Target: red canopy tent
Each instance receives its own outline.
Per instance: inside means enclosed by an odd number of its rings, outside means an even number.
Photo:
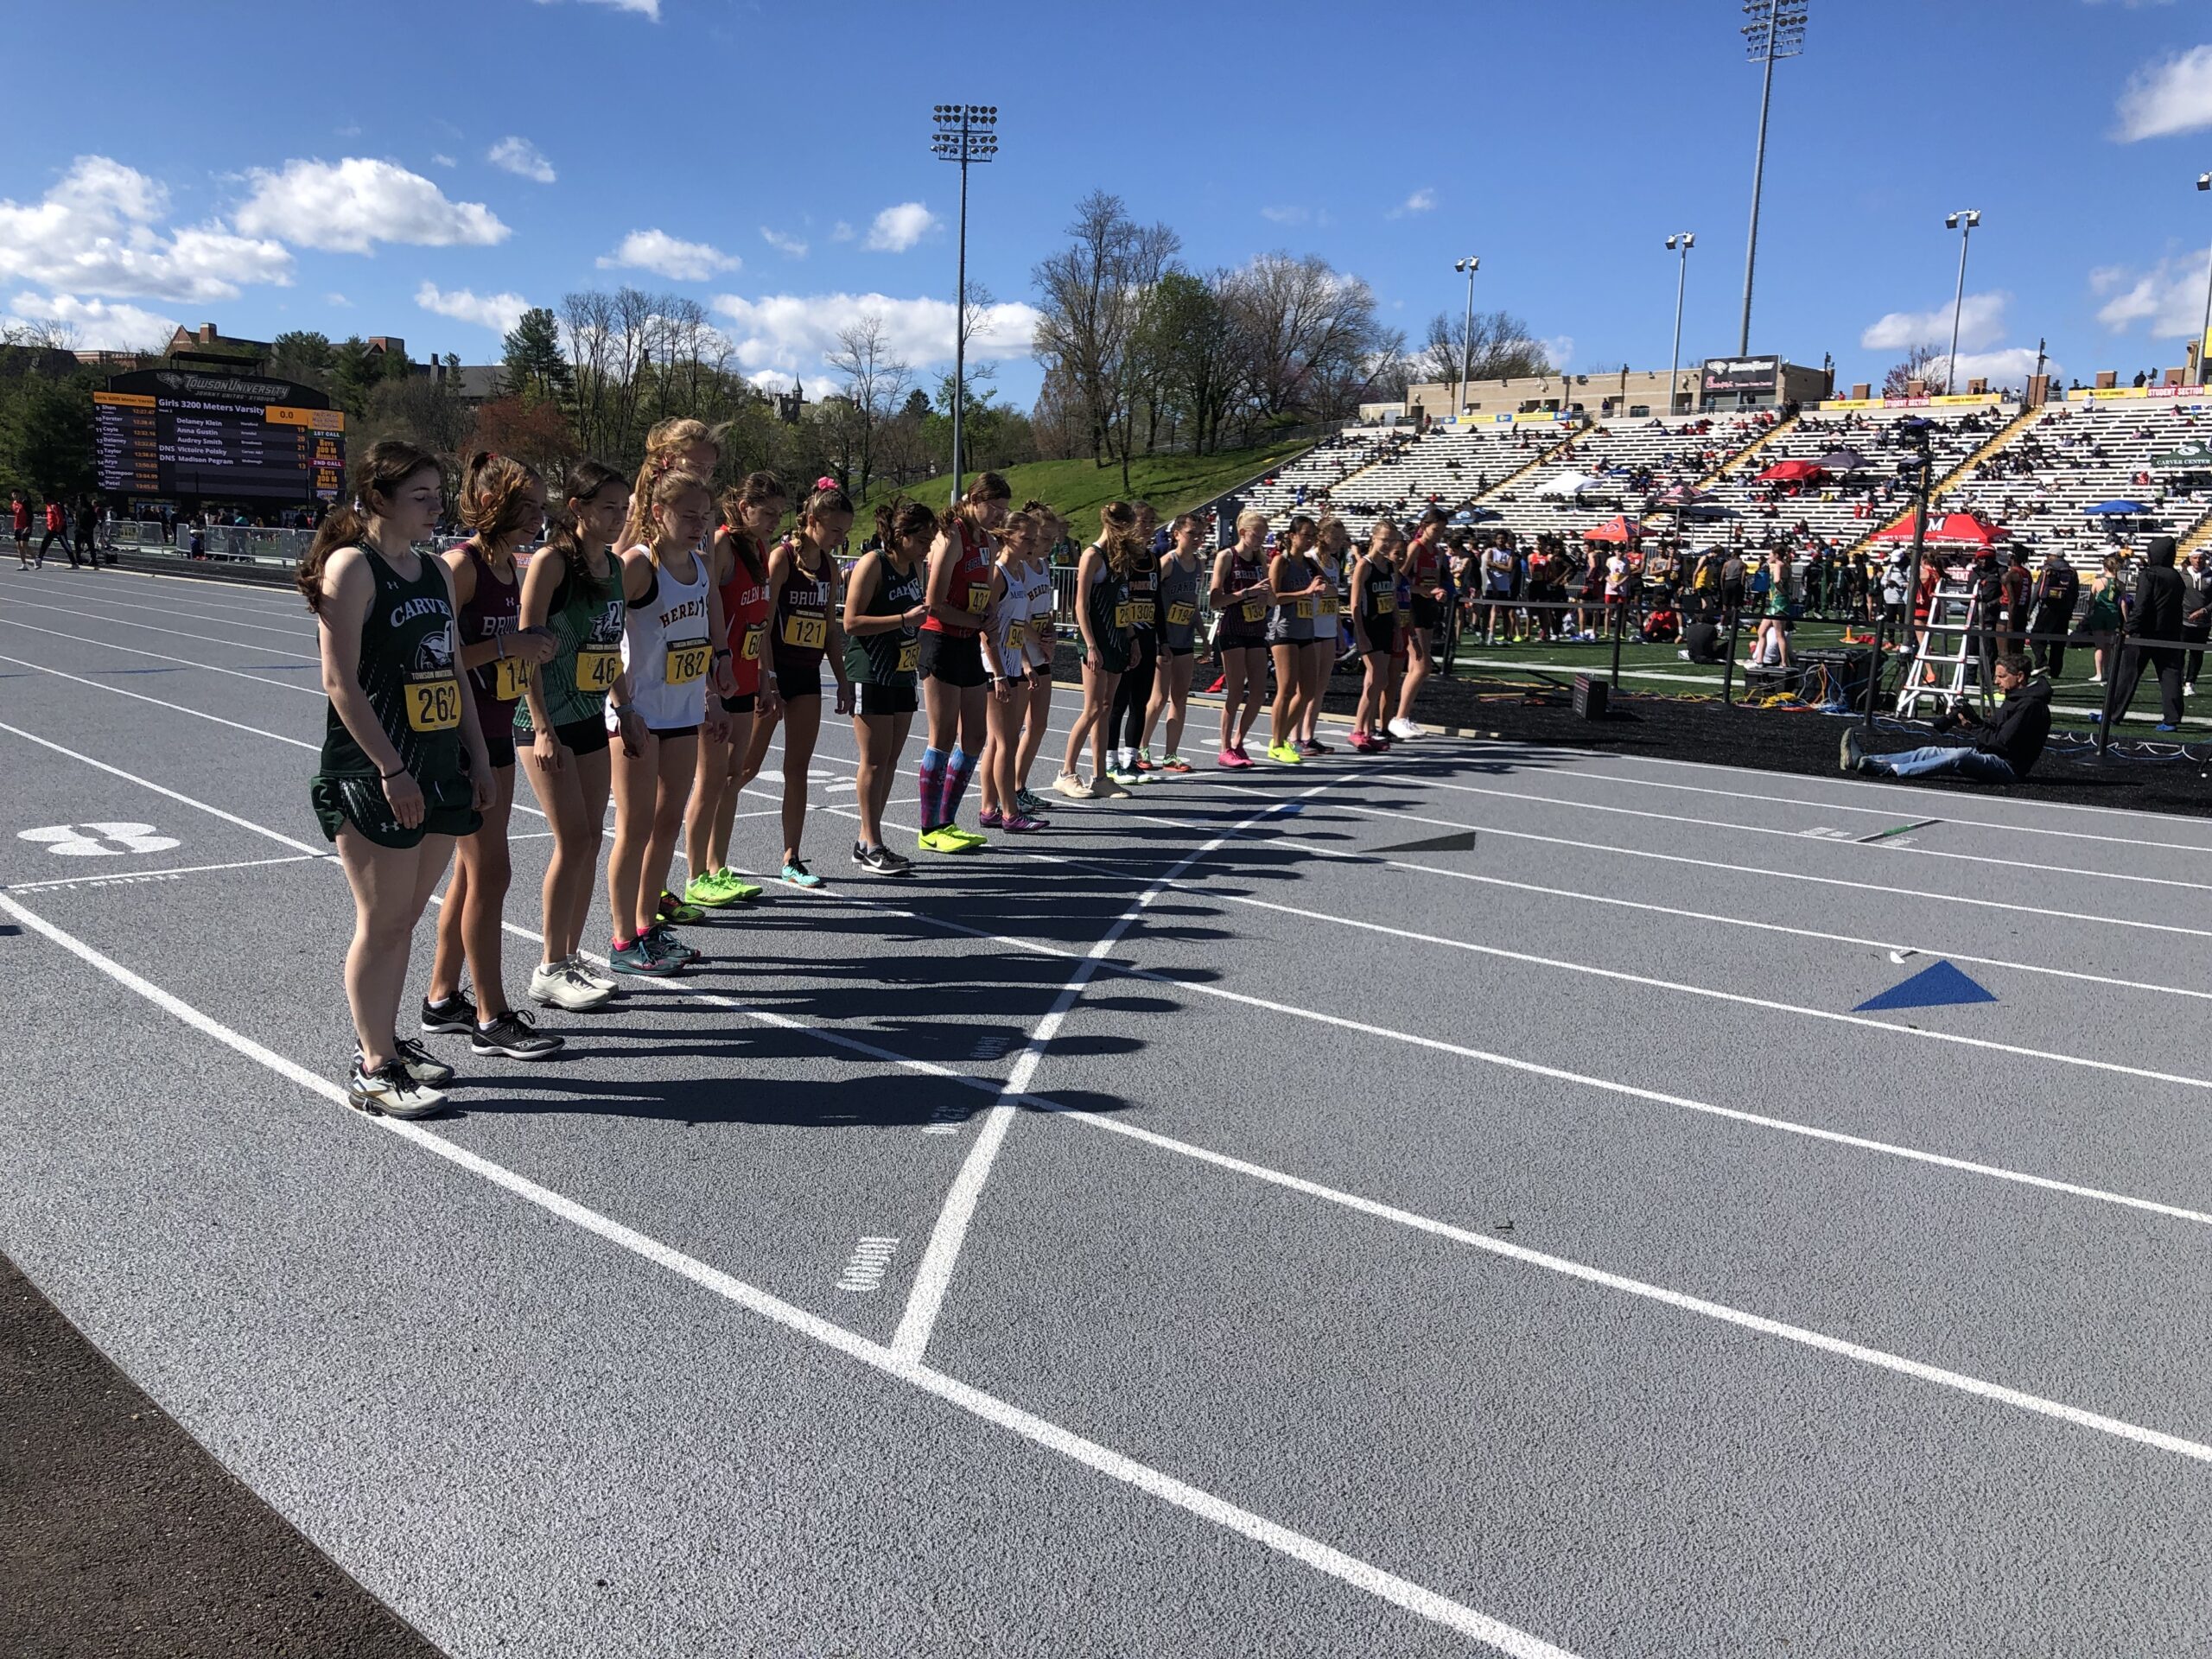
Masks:
[[[1764,482],[1771,481],[1787,482],[1805,481],[1824,475],[1824,469],[1816,462],[1808,460],[1798,459],[1781,461],[1758,474],[1755,481]]]
[[[1930,522],[1926,538],[1929,542],[1987,547],[2009,537],[2009,530],[1984,522],[1972,512],[1953,512]],[[1914,533],[1914,519],[1909,518],[1877,533],[1872,539],[1882,542],[1911,542]]]
[[[1586,542],[1598,542],[1626,544],[1633,543],[1640,536],[1640,524],[1622,516],[1617,516],[1606,523],[1585,532],[1583,538]]]

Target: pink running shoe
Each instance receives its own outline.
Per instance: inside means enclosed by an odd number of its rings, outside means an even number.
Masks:
[[[1250,769],[1254,763],[1239,750],[1233,748],[1224,748],[1217,754],[1217,766],[1224,769]]]
[[[1052,827],[1047,821],[1018,812],[1013,816],[1005,817],[998,826],[1010,833],[1022,833],[1045,830]]]
[[[979,822],[982,827],[989,829],[1005,828],[1004,815],[996,808],[985,808],[979,813]]]
[[[1347,743],[1352,750],[1363,753],[1372,752],[1374,746],[1367,734],[1363,731],[1353,731],[1348,735]]]

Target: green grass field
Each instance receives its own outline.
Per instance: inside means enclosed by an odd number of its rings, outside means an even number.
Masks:
[[[1495,683],[1499,690],[1552,681],[1566,685],[1576,672],[1606,673],[1611,662],[1611,643],[1487,645],[1463,636],[1455,662],[1455,675]],[[1723,670],[1694,664],[1679,658],[1676,646],[1624,643],[1621,648],[1622,690],[1643,695],[1719,696]],[[2092,651],[2082,646],[2067,652],[2065,677],[2054,684],[2054,729],[2093,731],[2088,712],[2102,705],[2104,688],[2089,683],[2094,660]],[[2156,681],[2146,677],[2121,728],[2131,735],[2145,735],[2159,716]],[[1840,625],[1801,622],[1791,635],[1793,650],[1833,648],[1841,644]],[[2185,706],[2184,732],[2202,737],[2212,728],[2212,682]],[[1745,694],[1744,660],[1749,647],[1748,633],[1738,645],[1734,687],[1738,702],[1754,702]]]
[[[1258,473],[1311,447],[1307,441],[1205,454],[1139,457],[1131,462],[1129,498],[1149,500],[1166,523],[1173,514],[1208,500]],[[1034,462],[1005,469],[1016,504],[1033,498],[1047,502],[1074,522],[1071,533],[1081,545],[1096,537],[1102,505],[1124,496],[1119,465],[1099,467],[1088,459]],[[906,486],[900,493],[939,509],[948,499],[951,480],[947,474]],[[878,486],[863,500],[855,535],[872,534],[874,508],[894,493],[889,486]]]

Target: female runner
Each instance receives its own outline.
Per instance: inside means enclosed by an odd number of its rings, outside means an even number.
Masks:
[[[1236,543],[1218,554],[1213,566],[1210,597],[1217,621],[1216,641],[1221,658],[1223,704],[1217,766],[1228,769],[1245,769],[1253,765],[1243,747],[1258,715],[1268,668],[1267,613],[1273,597],[1262,548],[1269,523],[1265,513],[1248,508],[1237,516]]]
[[[1318,540],[1315,520],[1300,513],[1290,519],[1281,547],[1270,563],[1268,578],[1274,597],[1266,639],[1273,656],[1276,690],[1270,716],[1269,760],[1285,764],[1301,765],[1306,757],[1296,739],[1305,718],[1306,659],[1315,630],[1316,601],[1322,587],[1319,573],[1308,554]]]
[[[801,849],[808,804],[809,772],[822,721],[821,664],[827,657],[836,681],[836,712],[848,715],[855,706],[855,689],[846,669],[843,631],[840,620],[838,550],[847,542],[855,516],[850,501],[833,479],[821,478],[800,510],[796,527],[769,560],[767,581],[774,602],[770,652],[785,734],[781,824],[785,843],[780,880],[801,890],[820,887],[823,879],[806,868]],[[747,783],[759,774],[777,728],[776,716],[759,712],[754,720],[740,782]]]
[[[1391,743],[1382,726],[1387,712],[1397,635],[1399,573],[1396,556],[1397,531],[1387,518],[1378,518],[1365,550],[1355,560],[1351,575],[1354,639],[1362,657],[1363,683],[1348,743],[1362,753],[1387,753]]]
[[[493,799],[478,830],[457,841],[454,869],[436,926],[434,957],[421,1017],[423,1032],[467,1034],[473,1053],[527,1060],[549,1059],[563,1047],[562,1039],[533,1031],[530,1016],[513,1008],[504,993],[501,919],[512,870],[508,838],[515,784],[515,709],[536,668],[551,657],[557,643],[549,629],[519,630],[521,575],[513,554],[518,544],[535,539],[545,523],[545,490],[536,471],[508,457],[480,451],[466,465],[459,498],[460,516],[474,533],[445,556],[462,641],[457,664],[466,676],[491,768]],[[474,992],[474,1003],[460,991],[464,960]]]
[[[1152,734],[1164,713],[1166,716],[1165,753],[1160,770],[1169,774],[1190,773],[1194,769],[1179,753],[1185,725],[1197,643],[1205,524],[1196,515],[1185,512],[1172,521],[1170,550],[1159,559],[1155,600],[1159,608],[1159,656],[1154,690],[1147,707],[1142,738],[1143,758],[1149,760]]]
[[[1032,818],[1044,818],[1048,804],[1029,789],[1029,778],[1047,731],[1052,699],[1055,648],[1058,637],[1057,607],[1051,552],[1066,530],[1067,521],[1043,502],[1032,499],[1021,509],[1036,519],[1037,531],[1025,564],[1028,605],[1026,632],[1028,662],[1027,688],[1028,694],[1017,756],[1015,808]]]
[[[1110,721],[1115,689],[1128,667],[1130,611],[1128,574],[1139,556],[1135,512],[1125,503],[1116,501],[1102,508],[1100,539],[1084,552],[1077,567],[1075,607],[1082,636],[1084,707],[1069,734],[1062,772],[1052,787],[1072,798],[1119,798],[1129,792],[1109,772]],[[1088,786],[1079,778],[1077,766],[1087,738],[1093,747],[1093,773]]]
[[[1129,571],[1130,611],[1128,666],[1117,683],[1109,731],[1112,765],[1109,774],[1114,782],[1125,785],[1159,780],[1143,754],[1145,716],[1155,681],[1158,656],[1157,601],[1158,556],[1153,550],[1158,515],[1147,502],[1133,503],[1139,554]]]
[[[1012,490],[1001,475],[987,471],[976,478],[940,531],[931,556],[927,589],[928,618],[923,622],[918,664],[928,713],[928,743],[919,763],[920,830],[917,842],[923,850],[944,854],[970,853],[986,843],[986,837],[957,829],[958,805],[986,742],[987,674],[981,652],[981,632],[988,622],[995,575],[993,534],[1005,518]]]
[[[726,631],[718,593],[700,548],[715,505],[709,487],[702,476],[671,466],[652,480],[645,517],[652,538],[624,553],[621,571],[626,608],[623,648],[625,696],[607,704],[607,718],[623,740],[623,753],[613,766],[616,823],[607,872],[613,932],[609,968],[617,974],[664,976],[677,972],[700,953],[676,939],[658,908],[696,766],[697,738],[702,728],[720,738],[728,724],[719,699],[731,691]]]
[[[1402,631],[1407,670],[1388,733],[1401,739],[1419,738],[1424,731],[1411,717],[1417,697],[1430,672],[1430,648],[1434,633],[1448,621],[1450,597],[1441,541],[1448,521],[1441,510],[1432,507],[1423,513],[1402,563],[1411,590],[1410,625]]]
[[[981,766],[982,804],[979,820],[984,828],[1024,833],[1048,828],[1046,822],[1025,813],[1019,805],[1018,753],[1029,698],[1027,681],[1030,668],[1028,630],[1033,624],[1028,563],[1035,550],[1039,522],[1027,511],[1010,513],[1000,527],[998,559],[993,578],[991,620],[983,635],[982,648],[991,679],[991,698],[987,709],[988,729]]]
[[[447,865],[454,836],[474,833],[493,796],[492,773],[471,698],[465,696],[454,666],[460,643],[444,566],[411,550],[433,532],[441,506],[442,476],[434,457],[410,445],[387,439],[372,445],[355,469],[353,505],[334,507],[317,531],[295,577],[318,623],[322,683],[330,701],[311,804],[322,832],[334,842],[357,906],[355,930],[346,958],[345,982],[358,1044],[346,1090],[350,1105],[397,1118],[426,1117],[443,1109],[453,1071],[395,1032],[414,928]]]
[[[713,566],[728,626],[734,695],[722,701],[732,722],[728,742],[718,744],[702,735],[699,747],[698,771],[686,817],[687,867],[691,873],[683,897],[690,906],[720,907],[758,899],[761,890],[729,868],[728,852],[740,790],[738,779],[756,717],[774,719],[779,698],[763,675],[772,598],[767,579],[768,548],[787,505],[785,488],[774,473],[755,472],[720,499],[722,522],[713,547]]]
[[[619,983],[588,966],[580,950],[595,883],[611,784],[604,707],[610,692],[626,701],[620,665],[625,612],[612,546],[627,512],[629,493],[620,474],[587,459],[572,467],[548,543],[530,562],[523,581],[519,616],[524,629],[549,631],[555,651],[527,683],[516,718],[517,736],[530,741],[529,778],[552,831],[553,847],[541,892],[543,957],[528,985],[532,1001],[575,1012],[602,1006]]]
[[[919,626],[926,615],[925,559],[937,530],[936,515],[922,503],[898,498],[875,510],[879,550],[863,555],[849,574],[842,620],[847,673],[858,685],[858,704],[853,718],[860,760],[855,797],[861,831],[852,849],[853,863],[885,876],[910,876],[913,865],[882,842],[881,819],[918,706],[916,685]]]
[[[1304,665],[1304,703],[1299,738],[1302,753],[1331,753],[1333,748],[1319,739],[1318,732],[1322,704],[1341,645],[1340,605],[1344,582],[1344,556],[1349,547],[1349,537],[1340,518],[1325,512],[1319,522],[1317,544],[1313,556],[1321,586],[1315,598],[1314,637],[1306,649]]]

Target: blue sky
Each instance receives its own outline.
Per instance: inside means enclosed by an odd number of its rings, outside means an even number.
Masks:
[[[1464,302],[1453,258],[1479,254],[1477,304],[1516,311],[1577,370],[1664,366],[1675,290],[1667,232],[1694,230],[1683,359],[1735,351],[1758,93],[1734,0],[1586,0],[1579,6],[1268,4],[753,4],[730,0],[383,0],[375,7],[74,0],[17,10],[8,31],[20,113],[0,168],[0,315],[69,321],[86,345],[143,345],[174,321],[264,338],[288,327],[404,335],[412,352],[489,360],[514,309],[597,283],[680,291],[709,307],[747,373],[824,380],[819,354],[842,322],[874,309],[918,365],[950,354],[957,172],[928,154],[929,107],[943,100],[998,103],[1001,159],[973,175],[970,269],[1003,305],[990,341],[1007,393],[1026,404],[1038,378],[1024,353],[1030,266],[1058,240],[1075,199],[1098,186],[1180,232],[1190,264],[1235,266],[1270,248],[1318,252],[1372,283],[1385,318],[1418,341],[1427,316]],[[1777,67],[1751,346],[1872,381],[1916,339],[1947,345],[1958,246],[1943,213],[1977,207],[1961,368],[2016,372],[2043,336],[2064,374],[2175,363],[2202,308],[2212,200],[2192,185],[2212,164],[2212,7],[2192,0],[1814,0],[1805,54]],[[69,67],[120,60],[147,67],[118,82]],[[163,64],[228,84],[170,85]],[[38,62],[62,66],[55,86],[34,92]]]

